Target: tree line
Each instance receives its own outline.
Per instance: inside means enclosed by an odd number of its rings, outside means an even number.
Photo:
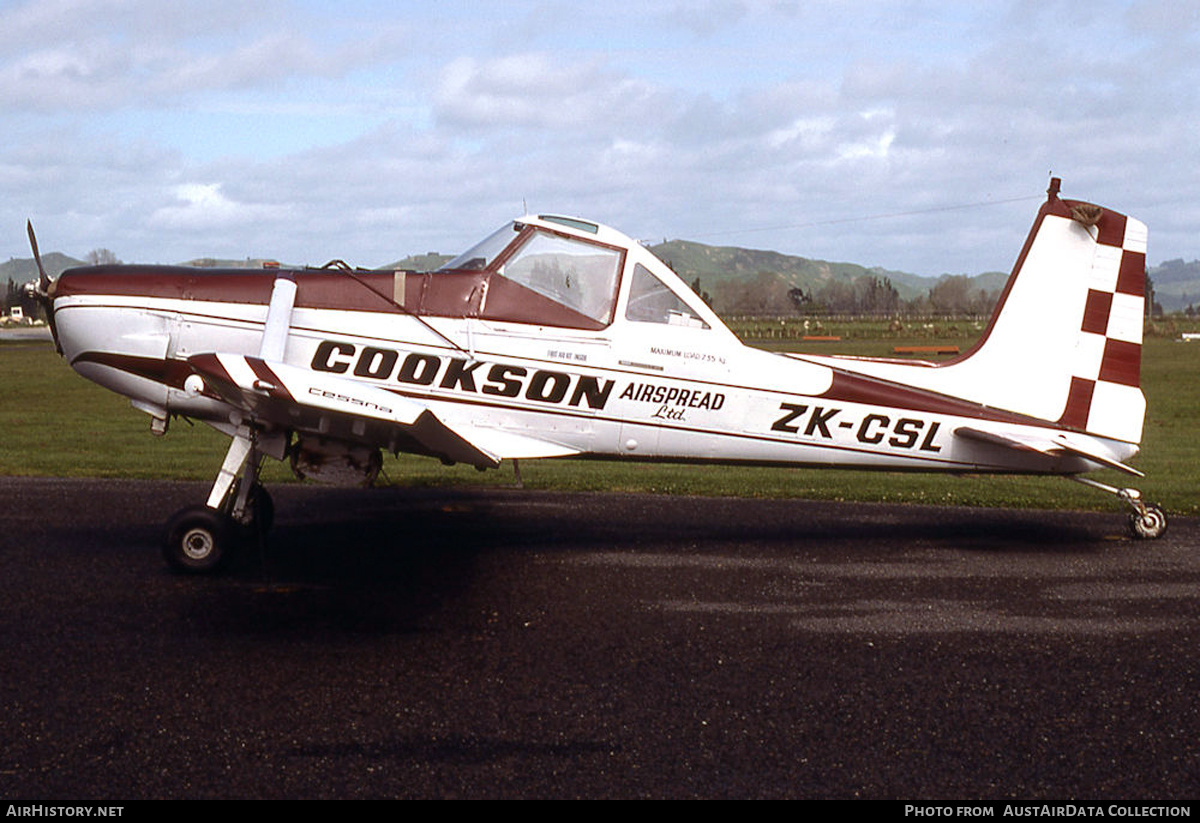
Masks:
[[[774,273],[763,271],[751,280],[726,284],[719,288],[716,308],[722,312],[741,315],[775,315],[796,314],[806,316],[817,316],[829,314],[879,316],[940,314],[966,316],[990,314],[999,296],[999,290],[987,290],[974,285],[971,278],[964,275],[947,276],[941,279],[924,294],[908,300],[903,299],[889,277],[869,274],[850,280],[832,280],[819,286],[807,288],[790,286]],[[699,293],[699,279],[691,285]]]

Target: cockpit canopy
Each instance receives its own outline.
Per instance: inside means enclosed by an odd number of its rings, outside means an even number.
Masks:
[[[599,225],[574,218],[540,215],[536,224],[513,220],[441,267],[433,276],[471,273],[484,277],[488,285],[478,307],[480,317],[511,319],[584,329],[603,329],[616,318],[618,291],[628,249],[628,238],[623,243],[581,238],[578,234],[602,234]],[[694,309],[642,263],[636,263],[630,274],[629,294],[625,307],[625,319],[640,323],[656,323],[708,330],[709,324]],[[544,223],[557,224],[571,230],[566,233]],[[647,255],[652,265],[659,264]]]

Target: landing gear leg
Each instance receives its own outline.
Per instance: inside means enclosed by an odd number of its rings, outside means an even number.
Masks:
[[[273,516],[273,506],[270,497],[257,480],[262,457],[256,448],[254,431],[242,425],[235,434],[205,506],[189,506],[177,512],[168,523],[163,549],[164,560],[176,571],[191,574],[203,574],[217,572],[226,564],[238,545],[241,531],[252,530],[262,533],[269,529]]]
[[[1083,484],[1115,495],[1132,509],[1127,523],[1133,537],[1139,539],[1157,539],[1166,532],[1168,524],[1166,514],[1160,506],[1145,503],[1139,490],[1128,488],[1118,488],[1084,477],[1076,476],[1071,478]]]

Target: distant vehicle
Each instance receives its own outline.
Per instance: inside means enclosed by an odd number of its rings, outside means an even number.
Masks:
[[[573,217],[538,215],[515,219],[433,273],[354,270],[340,262],[315,270],[203,270],[156,266],[107,265],[70,269],[53,283],[43,270],[33,289],[44,303],[61,353],[80,374],[131,399],[161,435],[175,416],[203,420],[231,437],[231,445],[205,504],[185,508],[169,520],[164,555],[174,568],[201,573],[219,568],[248,526],[266,530],[272,519],[271,498],[257,480],[263,458],[287,459],[300,477],[370,483],[381,468],[381,451],[418,453],[488,469],[508,460],[591,455],[610,459],[972,473],[1057,474],[1115,494],[1131,508],[1130,525],[1136,537],[1157,538],[1166,528],[1165,514],[1132,489],[1117,489],[1082,476],[1102,467],[1140,476],[1127,462],[1138,453],[1145,408],[1140,372],[1147,230],[1142,223],[1105,208],[1062,198],[1055,178],[982,340],[966,354],[944,363],[771,353],[744,346],[694,292],[648,250],[611,228]]]

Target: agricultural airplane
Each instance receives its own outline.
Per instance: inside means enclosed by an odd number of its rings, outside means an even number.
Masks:
[[[163,555],[175,570],[198,573],[217,570],[249,529],[267,530],[274,509],[258,478],[263,458],[287,459],[299,477],[370,484],[381,468],[381,451],[418,453],[488,469],[508,460],[590,455],[613,459],[952,472],[1063,475],[1116,495],[1131,508],[1130,525],[1136,537],[1157,538],[1167,527],[1162,509],[1144,503],[1139,491],[1106,485],[1081,475],[1102,468],[1142,476],[1125,462],[1137,454],[1145,408],[1140,377],[1147,230],[1144,224],[1100,206],[1060,198],[1055,178],[981,341],[963,356],[941,363],[766,352],[743,345],[669,267],[627,236],[594,222],[553,215],[527,216],[511,222],[434,272],[360,270],[337,261],[320,269],[248,271],[109,264],[71,269],[52,282],[42,267],[31,227],[30,238],[41,274],[31,288],[45,305],[59,351],[79,374],[128,397],[162,435],[173,417],[203,420],[232,438],[206,503],[182,509],[168,523]]]

